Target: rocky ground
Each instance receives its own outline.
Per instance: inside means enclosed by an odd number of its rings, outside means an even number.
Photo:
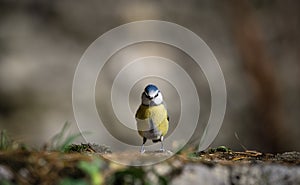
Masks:
[[[78,145],[74,145],[67,153],[48,151],[30,151],[24,150],[4,151],[0,151],[0,185],[33,184],[85,185],[114,184],[172,184],[176,185],[185,184],[240,185],[258,185],[262,184],[295,185],[300,184],[300,152],[288,152],[280,154],[266,154],[255,151],[235,152],[230,150],[225,147],[220,147],[203,152],[184,152],[177,154],[166,160],[154,165],[138,166],[144,162],[155,161],[173,155],[171,152],[149,152],[142,154],[138,152],[129,151],[118,153],[111,153],[108,148],[95,147],[95,145],[83,145],[86,147],[78,147]],[[123,165],[111,161],[122,161],[135,166]]]

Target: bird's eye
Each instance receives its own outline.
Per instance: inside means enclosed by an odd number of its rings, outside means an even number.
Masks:
[[[158,92],[154,97],[155,99],[158,95]]]

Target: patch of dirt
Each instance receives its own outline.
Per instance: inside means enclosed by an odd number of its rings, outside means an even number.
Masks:
[[[212,162],[222,164],[231,164],[233,165],[237,163],[277,163],[282,164],[299,165],[300,163],[300,152],[286,152],[281,154],[277,154],[263,153],[256,151],[251,151],[239,152],[230,151],[226,152],[204,152],[196,153],[195,156],[190,158],[190,159],[195,160],[195,159],[203,162]]]
[[[144,172],[140,174],[152,174],[159,179],[165,178],[170,180],[174,175],[179,173],[187,164],[211,166],[233,166],[241,164],[277,164],[287,166],[298,166],[300,163],[300,152],[287,152],[280,154],[267,154],[255,151],[236,152],[229,150],[220,151],[218,150],[203,152],[188,152],[174,155],[170,152],[149,152],[144,154],[134,151],[127,151],[119,153],[112,153],[108,152],[100,153],[96,152],[92,147],[88,146],[84,153],[74,152],[67,153],[40,151],[0,151],[0,185],[1,179],[11,183],[8,185],[17,184],[22,184],[26,185],[39,184],[45,185],[52,184],[57,184],[62,179],[66,178],[79,179],[83,179],[89,182],[91,177],[85,172],[78,168],[78,162],[83,161],[92,162],[95,158],[100,159],[103,163],[99,169],[99,173],[103,174],[103,179],[111,178],[115,174],[124,174],[119,171],[133,168],[128,166],[112,162],[113,161],[123,161],[123,164],[131,164],[137,166],[146,162],[156,160],[167,159],[165,162],[151,166],[139,167],[135,168]],[[136,172],[136,170],[132,170],[127,173]],[[142,176],[141,178],[146,178],[146,176]]]

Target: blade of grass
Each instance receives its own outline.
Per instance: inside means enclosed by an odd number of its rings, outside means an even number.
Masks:
[[[62,141],[63,137],[66,132],[70,127],[71,124],[67,121],[66,121],[64,125],[63,126],[63,127],[60,132],[53,136],[51,140],[50,145],[51,146],[55,148],[59,145],[61,144],[58,142]]]
[[[1,130],[0,137],[0,150],[7,150],[9,146],[10,142],[9,138],[7,134],[6,130]]]
[[[91,132],[82,132],[71,135],[68,134],[69,128],[70,130],[71,123],[69,122],[65,122],[65,123],[60,131],[52,137],[47,148],[51,150],[55,150],[57,151],[64,152],[68,149],[66,148],[79,137],[84,134],[88,134]]]

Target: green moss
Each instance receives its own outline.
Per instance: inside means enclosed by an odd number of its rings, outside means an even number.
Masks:
[[[85,144],[81,143],[83,144],[72,144],[66,147],[64,151],[65,152],[67,153],[72,152],[77,152],[81,153],[88,152],[105,154],[107,153],[111,153],[110,147],[104,145],[92,144],[89,143]]]
[[[230,152],[231,150],[231,149],[224,146],[220,146],[215,148],[210,148],[208,151],[208,153],[225,152]]]

